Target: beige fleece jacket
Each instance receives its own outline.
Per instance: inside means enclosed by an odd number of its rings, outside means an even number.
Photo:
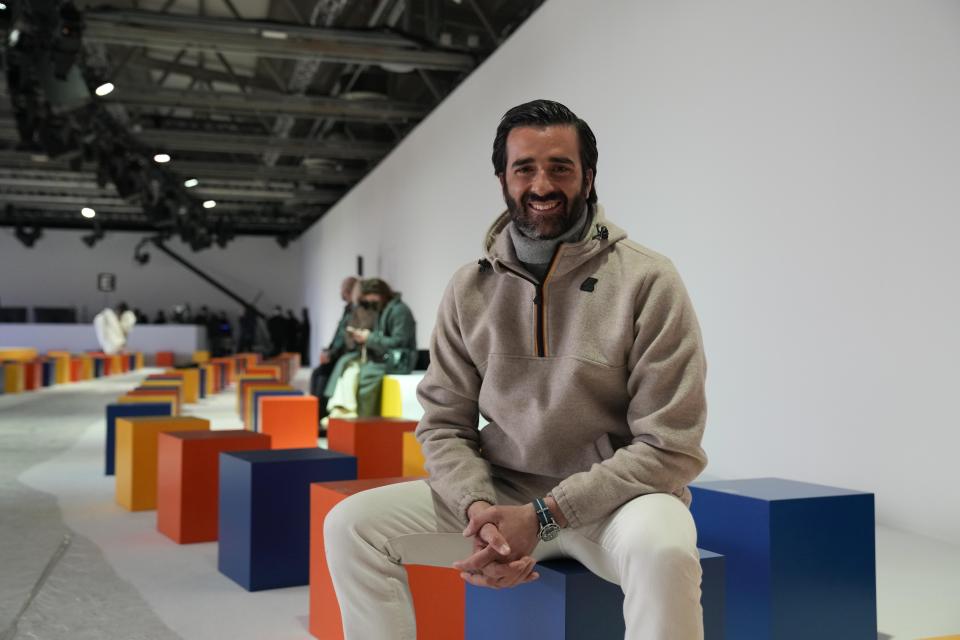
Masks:
[[[417,391],[425,413],[415,433],[425,454],[430,486],[466,523],[466,509],[477,499],[495,503],[494,477],[531,498],[552,494],[572,528],[595,522],[637,496],[659,492],[674,494],[689,504],[688,484],[703,470],[707,459],[700,445],[706,417],[704,385],[706,368],[698,321],[678,273],[668,259],[627,239],[624,232],[606,220],[601,207],[595,208],[585,240],[560,246],[541,285],[522,268],[506,229],[510,215],[503,213],[490,229],[484,244],[486,260],[458,269],[444,293],[432,339],[430,365]],[[490,422],[482,430],[477,428],[480,413]]]

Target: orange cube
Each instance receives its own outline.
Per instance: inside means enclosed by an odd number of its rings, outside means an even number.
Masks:
[[[116,434],[115,438],[115,497],[118,504],[131,511],[156,509],[157,497],[157,462],[158,434],[167,431],[194,431],[209,430],[210,424],[208,420],[192,417],[152,416],[150,417],[127,417],[117,418],[115,425]]]
[[[160,433],[158,437],[157,490],[157,530],[179,544],[218,540],[219,453],[226,451],[270,449],[270,437],[244,430],[220,430],[216,431],[177,431]]]
[[[171,367],[175,366],[175,354],[171,351],[162,351],[155,354],[155,366],[160,367]]]
[[[392,418],[372,417],[370,418],[330,418],[328,426],[328,449],[352,455],[357,458],[358,472],[357,479],[394,477],[403,475],[403,433],[415,430],[417,421]]]
[[[26,391],[35,390],[42,387],[42,366],[39,361],[35,360],[23,362],[24,380],[24,390]],[[38,382],[38,373],[41,380]]]
[[[318,399],[313,396],[260,396],[258,409],[259,431],[271,437],[271,449],[293,448],[304,448],[317,446],[318,434]]]
[[[393,477],[373,479],[317,483],[311,484],[310,529],[310,595],[309,632],[322,640],[343,640],[343,634],[340,609],[329,573],[324,546],[323,523],[326,516],[335,505],[349,496],[362,491],[414,479]],[[465,583],[461,580],[457,571],[451,568],[406,565],[416,619],[418,640],[453,640],[464,637],[464,621]]]
[[[83,360],[78,357],[70,359],[70,381],[75,382],[83,380]]]

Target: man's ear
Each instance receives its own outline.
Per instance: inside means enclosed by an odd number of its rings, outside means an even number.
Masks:
[[[497,176],[498,180],[500,183],[502,188],[504,189],[506,188],[505,181],[505,173],[502,172],[494,174]]]
[[[586,191],[588,199],[592,191],[593,187],[594,175],[594,171],[591,169],[587,169],[585,172],[585,180],[587,187]]]

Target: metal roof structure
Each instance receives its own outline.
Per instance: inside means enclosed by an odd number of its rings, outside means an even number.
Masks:
[[[0,225],[28,229],[69,228],[151,231],[181,235],[198,249],[244,234],[275,235],[283,242],[296,236],[322,216],[541,4],[543,0],[116,0],[108,6],[77,0],[1,0],[0,23],[7,84],[0,87]],[[116,89],[98,98],[93,89],[109,81]],[[80,216],[84,206],[97,211],[93,221]],[[160,165],[154,154],[167,154],[172,160]]]

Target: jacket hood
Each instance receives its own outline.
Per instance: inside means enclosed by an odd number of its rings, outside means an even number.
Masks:
[[[578,266],[627,237],[626,232],[606,219],[603,207],[599,204],[590,206],[586,238],[574,243],[563,243],[563,259],[555,266],[554,277],[560,276]],[[506,229],[511,220],[509,211],[503,211],[488,230],[483,242],[483,256],[496,272],[501,272],[505,269],[516,270],[525,270],[517,256],[512,242]]]

